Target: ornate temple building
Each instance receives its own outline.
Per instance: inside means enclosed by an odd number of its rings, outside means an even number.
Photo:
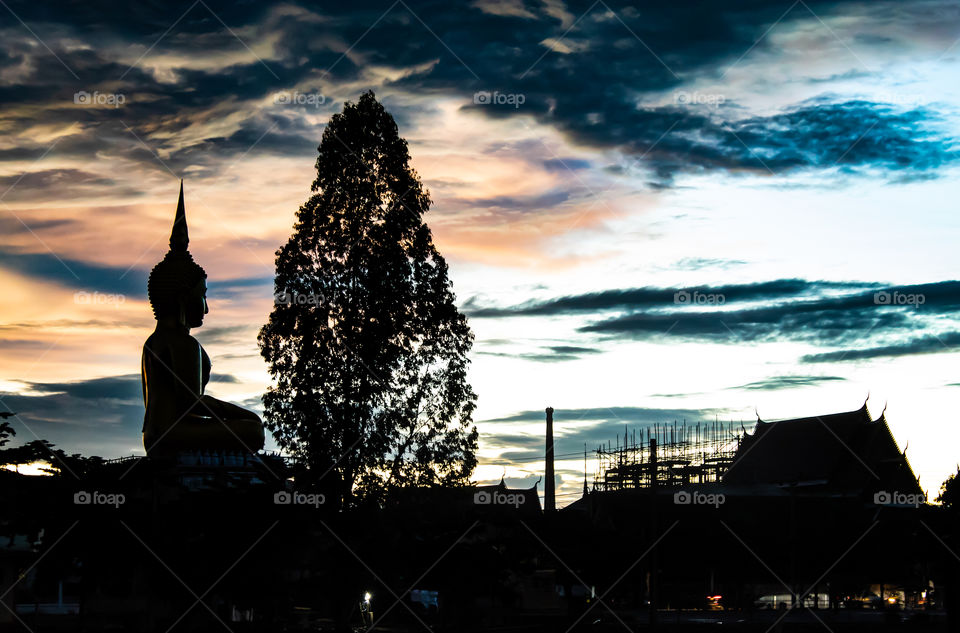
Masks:
[[[773,422],[758,421],[753,433],[744,436],[729,468],[722,476],[722,482],[729,486],[768,486],[801,488],[828,494],[857,494],[865,492],[895,492],[905,495],[921,495],[922,491],[904,452],[900,451],[883,414],[873,421],[865,405],[856,411]]]

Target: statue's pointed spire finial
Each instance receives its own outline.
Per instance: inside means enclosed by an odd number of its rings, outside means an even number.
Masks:
[[[176,252],[186,252],[189,244],[188,229],[185,214],[183,191],[183,181],[181,180],[179,199],[174,223],[170,239],[170,250]]]

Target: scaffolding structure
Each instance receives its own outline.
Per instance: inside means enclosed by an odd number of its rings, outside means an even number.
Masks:
[[[693,484],[718,482],[731,464],[745,432],[742,423],[713,421],[690,424],[683,423],[657,424],[641,430],[638,439],[636,430],[627,431],[613,443],[598,447],[595,452],[597,468],[593,489],[599,491],[630,489],[648,489],[652,487],[677,488]]]

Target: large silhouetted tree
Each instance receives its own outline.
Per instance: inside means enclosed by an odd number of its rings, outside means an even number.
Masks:
[[[315,480],[325,477],[338,483],[337,496],[346,504],[365,499],[380,501],[395,487],[466,483],[476,464],[477,432],[471,421],[476,396],[467,380],[468,357],[473,338],[464,316],[456,308],[445,261],[435,248],[430,231],[422,217],[432,202],[409,162],[407,143],[398,134],[396,123],[370,91],[332,117],[321,139],[312,196],[299,209],[292,237],[277,253],[274,309],[258,338],[275,384],[264,394],[265,422],[280,446],[298,458]]]

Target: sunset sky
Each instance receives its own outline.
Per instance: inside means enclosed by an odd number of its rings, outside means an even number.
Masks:
[[[591,449],[629,429],[676,420],[770,420],[859,409],[866,398],[875,418],[883,411],[925,489],[933,493],[960,461],[960,167],[960,4],[943,0],[656,2],[480,0],[470,2],[233,3],[203,0],[123,6],[96,2],[63,4],[1,0],[0,5],[0,369],[0,410],[16,411],[17,442],[44,437],[67,451],[111,457],[141,453],[140,350],[154,323],[146,298],[146,275],[166,250],[180,179],[184,179],[192,253],[209,275],[210,314],[196,334],[214,360],[210,394],[256,409],[269,378],[255,339],[273,303],[274,252],[290,235],[296,209],[310,194],[317,146],[329,117],[370,88],[395,118],[435,204],[426,217],[476,337],[470,378],[478,395],[481,464],[476,479],[529,487],[542,475],[543,407],[556,408],[561,506],[573,500],[582,486],[584,442]]]

